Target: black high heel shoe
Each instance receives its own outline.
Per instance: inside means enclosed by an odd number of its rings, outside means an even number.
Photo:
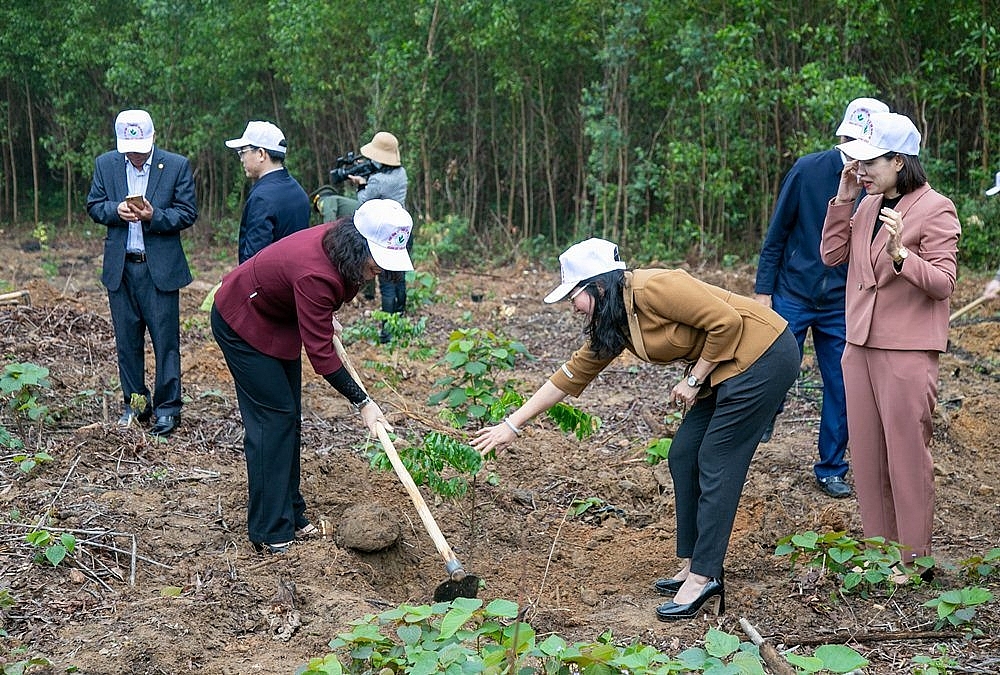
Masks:
[[[684,580],[680,580],[672,578],[663,578],[655,580],[654,584],[654,589],[660,596],[673,596],[680,588],[683,584]],[[724,573],[718,577],[720,581],[724,579]]]
[[[724,582],[720,579],[710,579],[696,599],[689,603],[679,604],[671,601],[660,605],[656,610],[657,618],[662,621],[667,621],[689,619],[697,617],[703,606],[710,603],[714,606],[713,613],[717,615],[725,612],[725,591]]]
[[[684,580],[680,580],[672,578],[659,578],[654,583],[654,589],[660,596],[672,596],[679,590]]]

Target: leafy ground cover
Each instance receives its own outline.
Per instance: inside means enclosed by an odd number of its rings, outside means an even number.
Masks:
[[[0,244],[1,277],[12,290],[29,290],[32,306],[0,306],[0,342],[5,363],[33,363],[50,371],[36,399],[54,419],[44,427],[5,405],[0,422],[25,445],[0,451],[0,660],[49,660],[27,672],[140,673],[291,673],[311,659],[329,653],[329,641],[362,616],[430,603],[433,589],[446,578],[443,565],[396,476],[368,468],[372,446],[351,408],[305,366],[303,488],[320,535],[295,544],[287,555],[263,557],[253,552],[245,536],[245,471],[233,385],[199,304],[225,268],[217,253],[193,253],[198,280],[182,292],[184,407],[182,428],[165,442],[116,425],[119,397],[106,298],[98,281],[101,241],[59,241],[40,251],[7,232]],[[937,573],[932,584],[846,588],[839,576],[773,555],[780,539],[802,533],[861,535],[855,500],[830,500],[815,489],[811,472],[817,423],[818,377],[809,356],[771,442],[760,447],[751,467],[727,560],[727,613],[669,625],[655,621],[651,582],[674,571],[672,487],[664,463],[653,464],[650,442],[669,437],[677,419],[664,400],[680,371],[622,358],[574,404],[604,422],[592,437],[580,440],[542,419],[483,469],[464,497],[449,501],[423,489],[435,517],[466,569],[485,580],[479,598],[513,602],[539,639],[648,645],[675,655],[722,633],[744,636],[739,621],[745,618],[769,643],[790,656],[809,656],[821,645],[848,644],[870,662],[865,673],[901,673],[950,659],[970,672],[998,671],[1000,615],[996,599],[978,604],[972,620],[940,623],[936,598],[972,585],[1000,594],[997,575],[970,579],[968,562],[1000,545],[1000,508],[996,394],[1000,363],[1000,324],[987,306],[958,320],[952,330],[952,352],[943,358],[935,452],[938,499],[934,542]],[[401,451],[433,430],[460,438],[427,400],[446,371],[445,352],[455,329],[481,327],[524,344],[534,359],[520,358],[514,376],[528,395],[579,342],[579,319],[539,301],[556,280],[553,270],[525,265],[486,272],[435,270],[437,301],[413,311],[425,321],[424,332],[392,350],[361,340],[347,347],[396,427]],[[385,508],[402,532],[399,544],[366,554],[343,545],[341,533],[360,506]],[[751,289],[752,270],[694,269],[698,276],[745,293]],[[345,325],[365,322],[377,304],[361,300],[339,313]],[[963,278],[954,307],[974,299],[984,278]]]

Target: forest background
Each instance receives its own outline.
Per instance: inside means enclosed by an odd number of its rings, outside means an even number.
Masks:
[[[549,255],[589,235],[617,240],[633,262],[687,260],[723,264],[754,261],[783,175],[800,155],[832,147],[834,130],[851,98],[873,95],[913,119],[923,136],[921,156],[933,186],[954,200],[963,223],[961,264],[982,270],[998,263],[990,226],[1000,221],[1000,201],[983,196],[1000,166],[1000,97],[994,95],[1000,71],[997,0],[697,0],[516,0],[386,0],[382,2],[293,0],[3,0],[0,4],[0,183],[0,223],[33,223],[40,237],[55,237],[62,228],[99,237],[84,207],[95,156],[114,147],[112,119],[123,108],[145,108],[155,119],[158,145],[192,159],[201,218],[187,236],[190,245],[234,240],[247,183],[226,139],[238,137],[251,118],[275,121],[289,138],[289,169],[309,192],[326,182],[337,157],[360,147],[377,129],[396,133],[410,180],[408,204],[417,224],[417,241],[454,260],[502,264],[517,255]]]

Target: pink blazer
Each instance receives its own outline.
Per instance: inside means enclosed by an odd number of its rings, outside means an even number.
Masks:
[[[852,218],[853,203],[829,204],[821,238],[821,258],[828,267],[848,262],[846,301],[847,342],[855,345],[883,349],[946,351],[949,322],[949,298],[955,289],[957,272],[957,245],[961,230],[954,203],[926,185],[902,197],[896,208],[903,214],[902,243],[911,252],[898,274],[885,248],[889,234],[882,227],[873,240],[872,236],[882,202],[882,195],[865,196]]]

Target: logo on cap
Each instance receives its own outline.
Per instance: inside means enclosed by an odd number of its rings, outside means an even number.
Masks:
[[[385,247],[391,250],[400,250],[405,249],[409,234],[409,228],[399,228],[389,235],[388,242]]]

